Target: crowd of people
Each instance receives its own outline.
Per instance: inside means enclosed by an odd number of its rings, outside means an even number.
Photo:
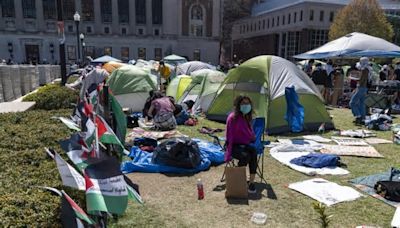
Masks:
[[[360,124],[364,122],[367,111],[365,101],[367,97],[368,91],[374,89],[374,86],[390,81],[400,81],[400,61],[393,66],[389,64],[384,64],[379,72],[379,79],[375,80],[374,81],[372,64],[367,57],[361,57],[358,62],[352,65],[345,73],[342,67],[335,64],[329,59],[324,67],[321,62],[316,62],[313,60],[309,60],[307,64],[304,65],[303,70],[313,81],[323,97],[326,103],[335,106],[339,106],[339,101],[344,93],[346,84],[348,84],[351,92],[351,97],[348,104],[355,118],[355,123]],[[395,104],[400,103],[400,99],[398,91],[393,91],[386,95],[390,95],[389,104]]]

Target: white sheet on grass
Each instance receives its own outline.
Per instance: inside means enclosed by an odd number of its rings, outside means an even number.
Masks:
[[[295,183],[289,185],[289,188],[299,192],[308,196],[316,200],[329,206],[342,202],[348,201],[352,201],[362,196],[359,192],[350,187],[346,186],[342,186],[332,182],[326,180],[321,178],[316,178],[304,181]]]
[[[315,150],[315,148],[309,146],[305,146],[289,144],[282,144],[271,149],[270,152],[271,156],[283,164],[295,170],[308,175],[344,175],[349,174],[349,171],[339,167],[312,168],[298,165],[290,163],[292,159],[307,155]]]
[[[305,139],[310,140],[321,143],[328,143],[332,141],[331,139],[328,139],[318,135],[304,135],[306,136],[301,136]]]
[[[400,208],[398,207],[397,207],[394,215],[391,222],[391,227],[393,227],[400,228]]]

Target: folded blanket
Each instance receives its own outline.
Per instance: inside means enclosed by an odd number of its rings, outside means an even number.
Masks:
[[[289,185],[289,188],[299,192],[308,196],[316,200],[329,206],[342,202],[355,200],[361,196],[361,194],[352,188],[347,186],[342,186],[332,182],[326,180],[321,178],[315,178],[308,180],[304,181],[295,183]]]

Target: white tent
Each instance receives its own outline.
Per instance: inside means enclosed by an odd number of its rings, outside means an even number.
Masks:
[[[300,59],[319,59],[339,57],[358,57],[362,56],[373,57],[400,57],[400,47],[383,39],[357,32],[352,33],[327,43],[322,46],[302,54],[296,55],[292,57]]]
[[[189,75],[193,72],[198,70],[205,69],[216,70],[216,67],[206,63],[199,61],[191,61],[189,62],[188,62],[178,65],[176,69],[176,75]]]
[[[120,60],[115,58],[108,55],[103,55],[105,56],[102,56],[91,61],[93,63],[104,63],[112,61],[119,62],[123,62]]]

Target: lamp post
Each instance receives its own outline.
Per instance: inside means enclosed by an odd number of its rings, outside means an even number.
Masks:
[[[85,46],[86,46],[85,42],[82,42],[82,51],[83,61],[82,62],[86,64],[87,58],[86,57],[86,53]]]
[[[79,47],[81,50],[82,56],[82,60],[81,62],[83,63],[85,59],[85,56],[83,48],[84,44],[83,46],[85,36],[84,35],[83,33],[80,33],[79,39],[80,37],[80,42],[81,46]]]
[[[76,11],[73,17],[74,17],[74,20],[76,25],[76,29],[77,43],[77,52],[78,54],[77,61],[79,65],[81,57],[80,50],[80,44],[79,39],[80,41],[79,30],[80,16],[78,12]]]

